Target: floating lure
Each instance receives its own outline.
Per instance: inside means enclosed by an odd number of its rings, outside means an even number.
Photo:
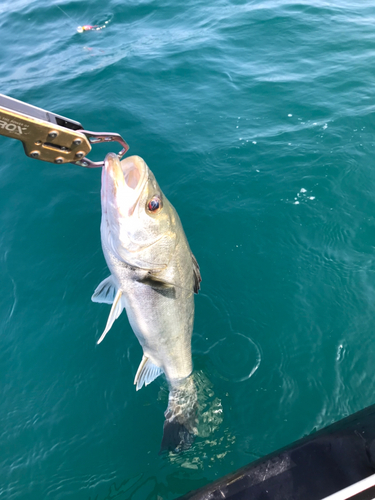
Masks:
[[[111,20],[113,16],[111,15],[109,20],[105,21],[103,25],[87,25],[79,26],[77,27],[77,31],[78,33],[82,33],[85,31],[90,31],[94,30],[96,31],[101,30],[107,27],[108,24]],[[75,22],[74,21],[71,16],[64,11],[58,4],[56,7],[73,22]]]
[[[82,33],[85,31],[90,31],[94,30],[96,31],[101,30],[107,27],[107,25],[109,22],[110,21],[105,21],[105,23],[101,26],[96,25],[92,26],[93,25],[88,25],[78,26],[77,31],[78,33]]]

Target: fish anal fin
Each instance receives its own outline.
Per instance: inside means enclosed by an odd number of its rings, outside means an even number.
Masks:
[[[142,388],[143,385],[147,386],[160,375],[163,371],[162,369],[153,364],[147,356],[143,355],[142,359],[136,374],[134,382],[137,391]]]
[[[200,288],[200,284],[202,280],[198,263],[194,255],[192,254],[191,253],[193,265],[194,281],[194,293],[196,294],[199,292]]]
[[[111,275],[100,283],[95,290],[95,291],[91,298],[93,302],[101,303],[105,303],[112,304],[115,298],[117,292],[115,283],[113,277]]]
[[[105,329],[101,336],[97,342],[97,344],[101,343],[105,336],[112,326],[115,320],[118,318],[122,311],[124,307],[121,298],[122,294],[122,290],[118,290],[118,291],[113,302],[113,303],[107,322]]]

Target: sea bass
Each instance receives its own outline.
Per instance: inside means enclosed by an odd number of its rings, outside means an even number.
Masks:
[[[101,202],[102,206],[101,237],[103,253],[111,274],[97,288],[92,297],[92,301],[112,304],[106,327],[98,342],[102,341],[114,322],[125,308],[131,326],[143,349],[143,356],[133,382],[137,390],[150,383],[163,372],[166,377],[170,391],[163,436],[162,449],[179,450],[190,447],[195,431],[196,390],[191,375],[192,371],[191,340],[194,317],[194,293],[198,293],[201,280],[199,266],[190,249],[177,212],[162,192],[153,174],[141,157],[133,156],[120,161],[117,155],[111,153],[106,156],[102,174]]]

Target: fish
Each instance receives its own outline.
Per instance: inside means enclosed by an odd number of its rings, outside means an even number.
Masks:
[[[100,229],[103,254],[111,274],[96,289],[92,297],[92,302],[112,304],[106,326],[97,343],[102,341],[124,308],[130,324],[143,350],[143,355],[134,380],[136,391],[148,385],[164,372],[169,388],[168,406],[165,413],[161,450],[179,452],[191,446],[197,433],[196,422],[197,396],[192,374],[193,370],[191,346],[194,318],[194,296],[200,290],[201,276],[199,266],[190,248],[179,217],[175,209],[162,192],[152,172],[140,156],[130,156],[120,161],[116,154],[108,153],[102,168],[101,193],[102,216]]]

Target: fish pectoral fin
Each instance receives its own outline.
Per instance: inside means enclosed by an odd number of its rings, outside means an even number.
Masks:
[[[92,302],[102,303],[106,303],[111,304],[114,302],[117,290],[116,291],[116,286],[112,274],[108,277],[99,284],[91,298]]]
[[[105,329],[101,336],[97,342],[97,344],[101,343],[105,336],[112,326],[114,322],[119,316],[124,308],[122,300],[121,301],[122,292],[123,291],[119,290],[118,291],[113,302],[113,303],[107,322]]]
[[[192,254],[191,253],[193,263],[194,283],[194,293],[197,294],[200,288],[200,284],[202,280],[198,263],[194,255]]]
[[[147,274],[147,275],[137,280],[141,283],[149,286],[156,289],[160,289],[164,290],[172,288],[176,287],[175,286],[175,285],[161,278],[150,273]]]
[[[147,386],[149,384],[159,376],[163,371],[162,369],[153,364],[147,356],[143,355],[142,360],[137,371],[134,382],[137,391],[142,388],[143,385]]]

